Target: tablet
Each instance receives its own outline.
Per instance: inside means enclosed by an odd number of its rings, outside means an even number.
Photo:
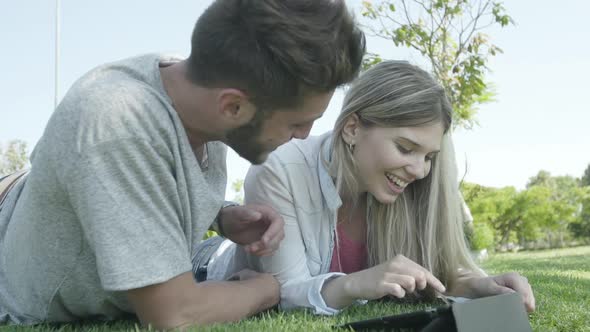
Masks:
[[[357,331],[370,330],[386,330],[391,331],[402,330],[421,331],[432,323],[439,325],[442,323],[452,323],[448,321],[452,319],[452,312],[451,305],[439,306],[441,307],[430,308],[419,311],[364,320],[357,321],[335,326],[335,328],[339,328]],[[449,330],[454,332],[454,329]]]
[[[458,302],[438,307],[408,313],[352,322],[336,326],[333,328],[342,328],[356,331],[373,330],[402,331],[440,332],[455,331],[460,332],[481,331],[498,332],[532,332],[522,299],[518,293],[510,293]]]

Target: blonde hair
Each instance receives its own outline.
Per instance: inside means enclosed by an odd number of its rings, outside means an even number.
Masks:
[[[430,173],[424,178],[409,185],[393,204],[383,204],[367,193],[367,243],[369,255],[369,266],[374,266],[387,261],[401,254],[421,265],[430,271],[450,289],[461,269],[479,271],[470,255],[463,232],[462,203],[459,192],[454,150],[449,130],[452,119],[452,109],[442,87],[424,70],[403,61],[385,61],[376,65],[361,75],[352,85],[346,95],[343,108],[333,131],[329,172],[336,180],[336,186],[340,193],[350,194],[355,197],[359,187],[356,177],[357,172],[354,160],[343,137],[343,129],[350,115],[356,114],[364,127],[413,127],[442,123],[445,130],[440,151],[433,160]]]

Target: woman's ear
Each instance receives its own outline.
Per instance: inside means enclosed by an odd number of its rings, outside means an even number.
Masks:
[[[351,113],[347,118],[343,127],[342,136],[344,140],[347,144],[352,145],[356,144],[356,142],[360,133],[361,127],[360,119],[356,113]]]

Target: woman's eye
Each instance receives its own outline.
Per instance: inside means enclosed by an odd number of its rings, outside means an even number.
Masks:
[[[413,151],[412,150],[404,148],[404,147],[398,144],[397,147],[400,152],[404,154],[409,154]]]

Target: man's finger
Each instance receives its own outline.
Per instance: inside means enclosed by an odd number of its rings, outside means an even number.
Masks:
[[[262,257],[271,256],[277,250],[273,250],[268,248],[266,249],[261,250],[254,252],[252,252],[252,254]]]
[[[258,248],[254,250],[250,249],[246,249],[246,251],[250,254],[262,257],[271,255],[277,250],[273,250],[268,248],[264,249]]]
[[[274,234],[269,234],[270,230],[267,230],[264,235],[263,235],[261,240],[264,244],[267,247],[275,249],[278,249],[282,240],[283,240],[285,236],[284,234],[284,230],[282,227]]]
[[[245,248],[251,252],[254,252],[269,249],[273,249],[269,247],[262,241],[260,240],[258,241],[256,241],[245,246]]]
[[[269,215],[269,220],[268,218],[269,225],[267,229],[263,235],[261,240],[269,247],[277,247],[280,242],[284,237],[284,222],[282,218],[278,213],[274,215]]]
[[[239,207],[235,207],[233,212],[231,213],[234,213],[234,218],[236,218],[241,222],[256,221],[262,218],[262,213],[258,211],[252,209],[245,206],[241,206]]]
[[[267,248],[262,241],[256,241],[256,242],[249,244],[243,247],[248,251],[248,252],[253,253],[264,250],[268,249]]]

